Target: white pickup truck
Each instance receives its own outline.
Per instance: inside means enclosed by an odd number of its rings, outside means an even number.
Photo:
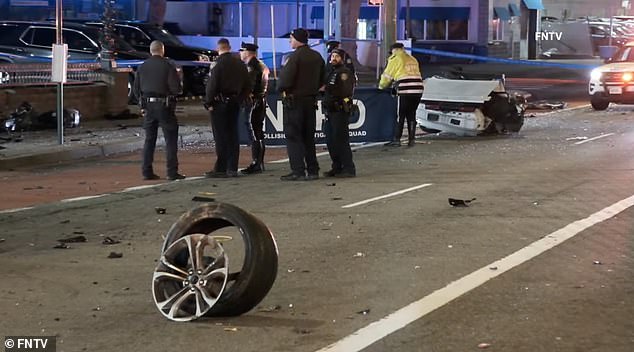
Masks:
[[[634,42],[630,42],[622,47],[606,64],[595,69],[591,73],[588,89],[591,105],[596,110],[603,110],[607,109],[610,103],[619,103],[634,104]]]

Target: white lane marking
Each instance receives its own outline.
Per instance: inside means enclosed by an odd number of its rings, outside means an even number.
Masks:
[[[59,201],[62,203],[66,203],[80,201],[86,200],[99,198],[104,197],[110,195],[108,194],[99,194],[101,195],[84,196],[66,199]]]
[[[355,150],[367,148],[376,146],[381,145],[382,145],[386,142],[372,142],[374,143],[369,143],[351,147],[351,150]],[[289,161],[288,157],[284,159],[276,160],[268,162],[268,163],[273,164],[284,163],[289,162]],[[327,151],[325,152],[321,152],[316,154],[317,157],[325,156],[329,154]]]
[[[18,212],[32,209],[35,207],[24,207],[22,208],[18,208],[5,210],[1,210],[0,213],[1,214],[6,214]]]
[[[611,218],[626,210],[634,205],[634,194],[597,212],[584,219],[578,220],[558,230],[499,260],[484,266],[468,275],[461,278],[409,305],[385,317],[316,352],[354,352],[362,350],[375,342],[404,327],[431,312],[443,306],[462,295],[480,286],[488,281],[537,256],[575,236],[585,230],[595,225]],[[497,267],[497,270],[491,270],[490,267]]]
[[[161,185],[163,185],[166,183],[161,183],[157,184],[143,185],[131,187],[126,188],[119,192],[120,193],[122,193],[134,191],[147,189],[154,188]]]
[[[427,184],[423,184],[405,189],[384,195],[357,202],[342,206],[342,208],[350,208],[369,203],[379,200],[399,195],[416,190],[433,185],[430,183],[425,183]]]
[[[614,133],[608,133],[606,134],[602,134],[598,136],[590,138],[574,143],[576,145],[584,144],[585,143],[603,138],[614,135]]]

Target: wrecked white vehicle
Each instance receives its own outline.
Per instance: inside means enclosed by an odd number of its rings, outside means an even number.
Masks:
[[[483,134],[518,132],[524,123],[525,102],[522,97],[506,92],[502,80],[480,80],[448,79],[432,77],[424,81],[425,89],[416,116],[419,125],[424,132],[437,133],[443,132],[463,136],[475,136]]]

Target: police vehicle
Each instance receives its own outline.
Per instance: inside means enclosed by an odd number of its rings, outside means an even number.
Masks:
[[[588,89],[591,105],[596,110],[603,110],[607,109],[610,103],[619,103],[634,104],[634,42],[629,42],[619,50],[610,59],[606,60],[606,64],[595,69],[591,73]]]

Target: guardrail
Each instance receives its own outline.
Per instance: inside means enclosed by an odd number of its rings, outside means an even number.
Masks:
[[[19,64],[4,64],[0,65],[0,88],[5,88],[21,86],[46,85],[54,85],[57,83],[51,82],[51,63],[21,63]],[[69,63],[67,67],[67,80],[66,85],[84,84],[88,84],[96,82],[108,82],[107,72],[102,69],[100,63]],[[116,70],[131,70],[128,68],[119,68]]]

